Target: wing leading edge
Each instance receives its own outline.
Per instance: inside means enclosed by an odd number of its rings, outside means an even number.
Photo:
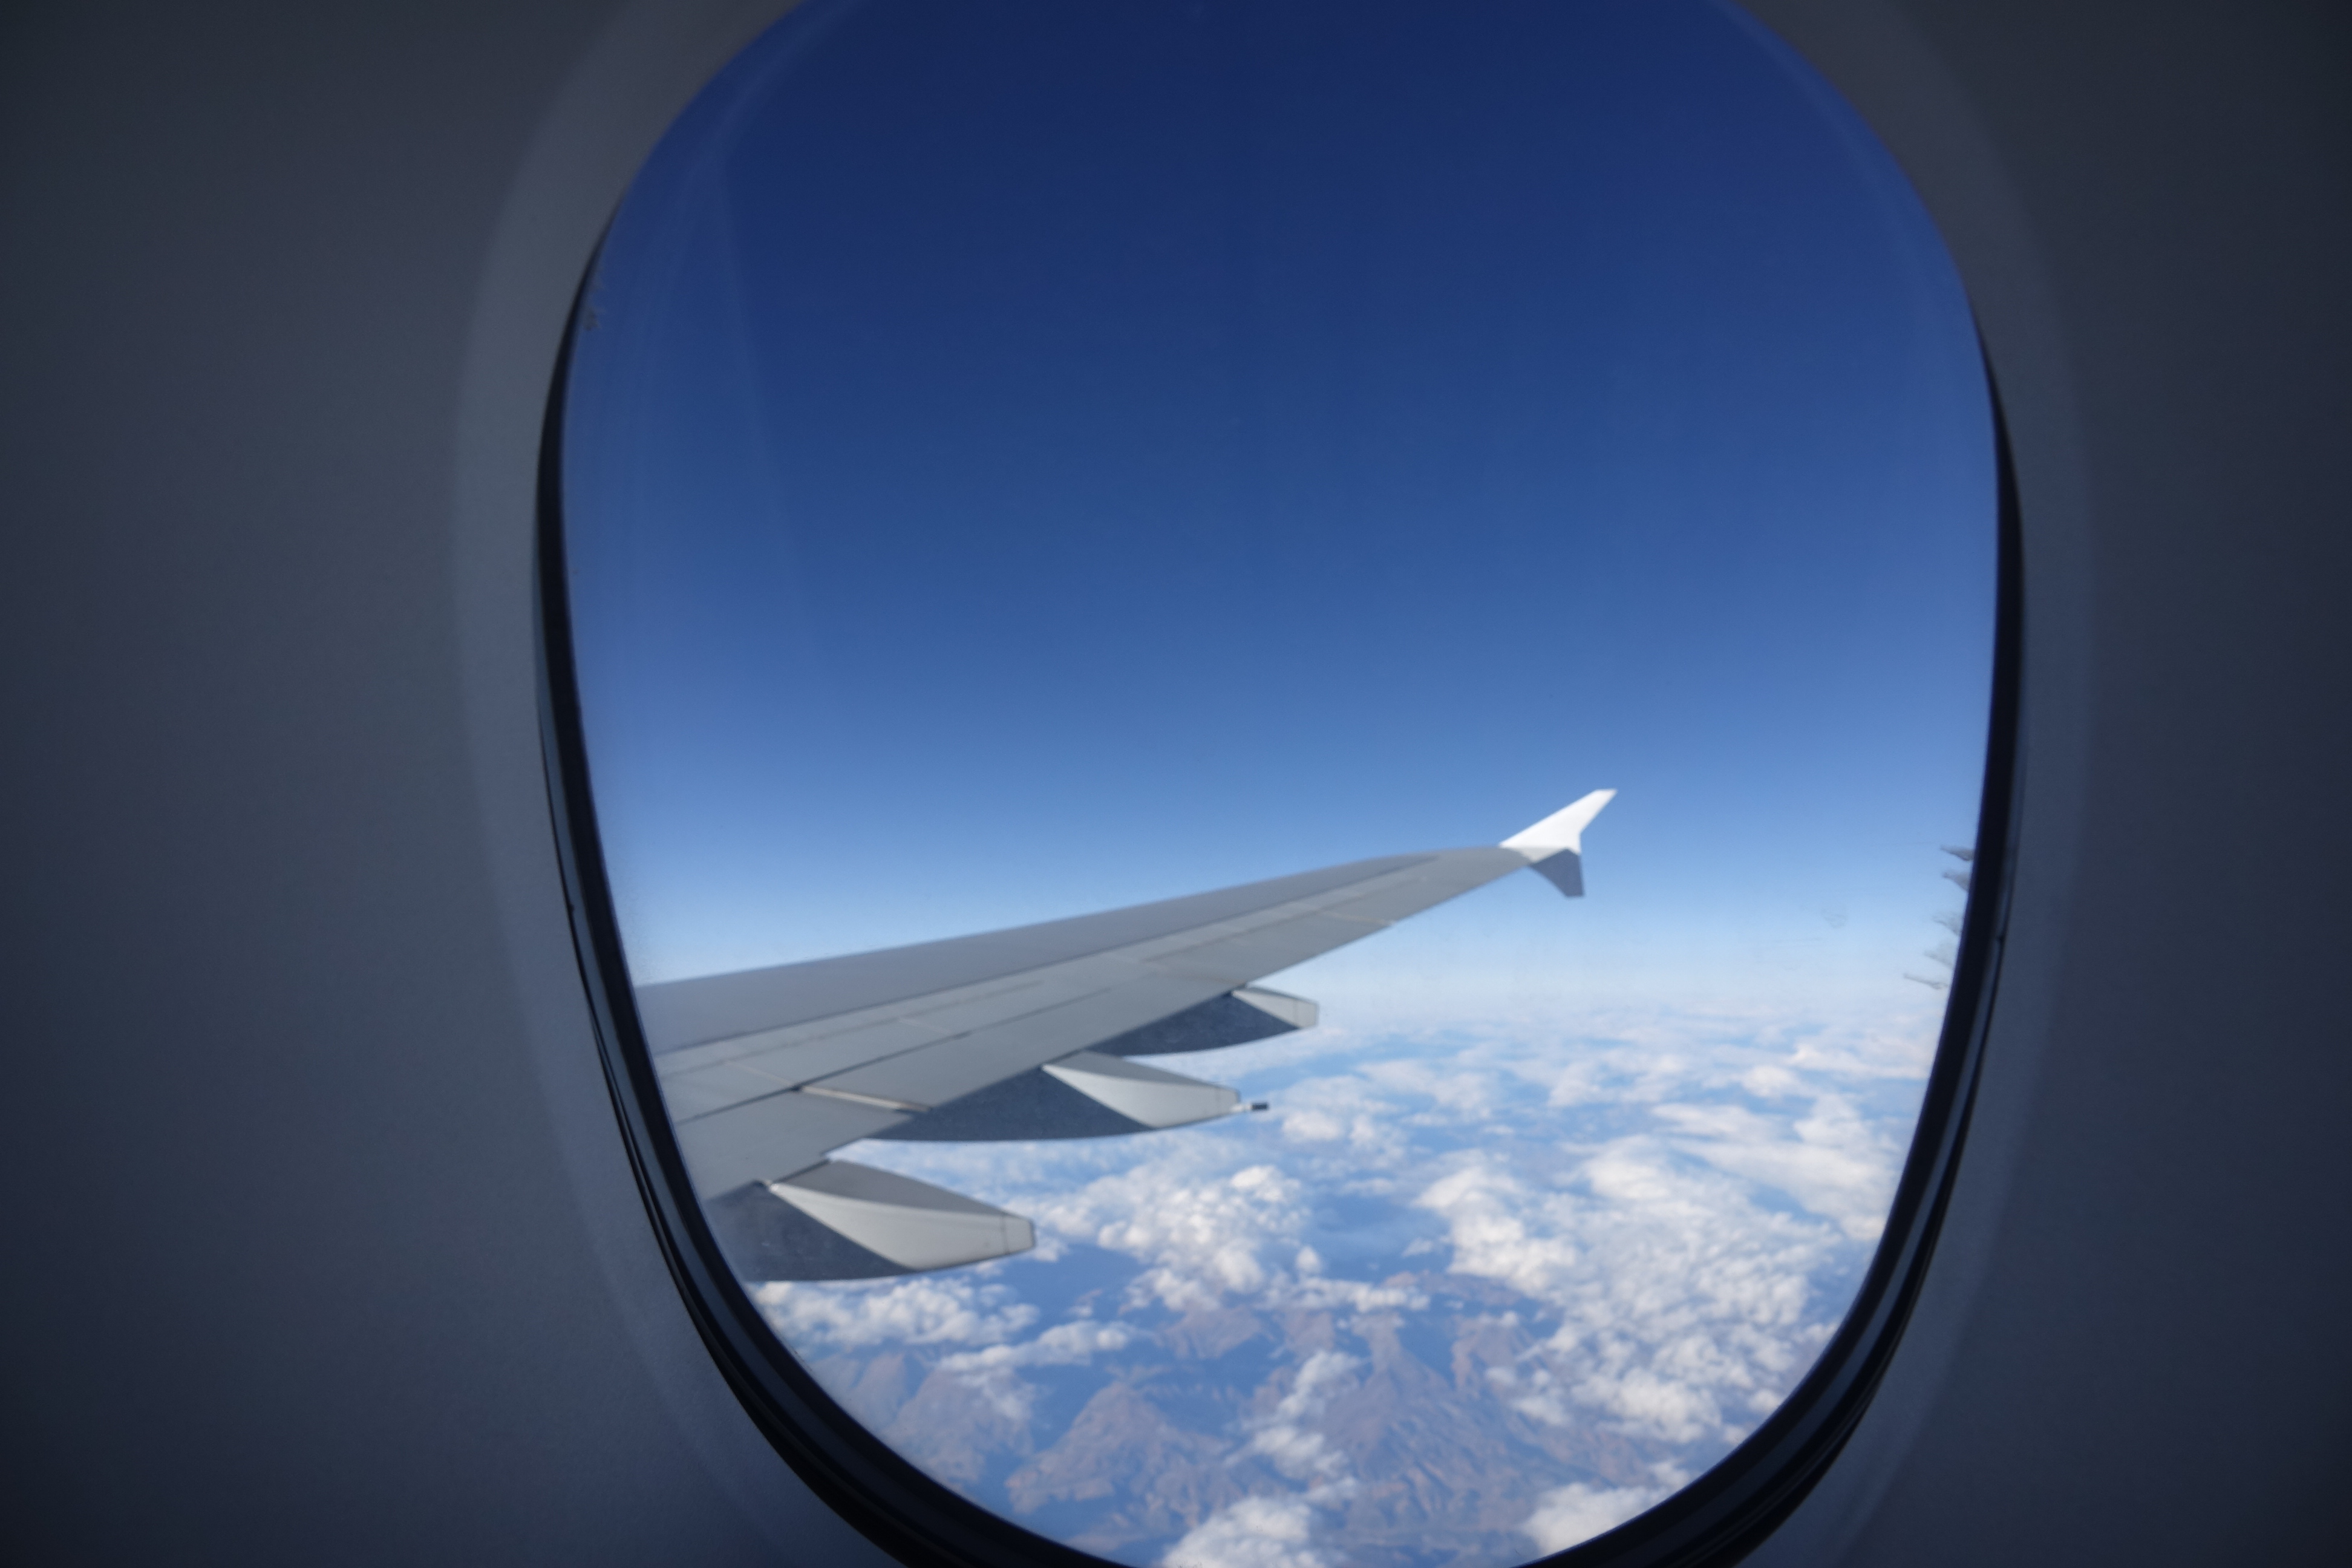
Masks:
[[[1496,846],[1383,858],[1206,893],[971,937],[640,987],[635,994],[679,1147],[714,1229],[740,1277],[752,1279],[858,1278],[947,1267],[1023,1251],[1034,1243],[1029,1222],[931,1185],[825,1156],[862,1138],[986,1140],[1104,1135],[1186,1125],[1240,1110],[1235,1091],[1125,1058],[1247,1042],[1313,1025],[1316,1005],[1250,984],[1529,866],[1570,897],[1582,896],[1580,835],[1616,792],[1600,789]]]

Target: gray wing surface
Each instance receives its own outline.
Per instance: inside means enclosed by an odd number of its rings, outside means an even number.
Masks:
[[[858,1139],[1080,1136],[1181,1125],[1239,1109],[1235,1092],[1125,1058],[1234,1043],[1313,1024],[1315,1005],[1250,984],[1532,864],[1571,896],[1581,892],[1579,834],[1614,792],[1597,791],[1502,845],[1390,857],[1095,914],[934,942],[638,987],[636,1004],[678,1143],[696,1188],[745,1278],[845,1278],[940,1267],[1024,1249],[1034,1238],[1025,1221],[917,1182],[824,1156]]]

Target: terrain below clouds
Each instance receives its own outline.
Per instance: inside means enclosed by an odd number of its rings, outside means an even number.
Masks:
[[[1034,1253],[971,1268],[876,1282],[762,1285],[754,1293],[782,1338],[845,1406],[936,1479],[1032,1530],[1121,1563],[1199,1568],[1502,1568],[1590,1537],[1649,1506],[1721,1458],[1788,1394],[1835,1329],[1866,1266],[1910,1133],[1932,1036],[1924,1015],[1867,1023],[1650,1013],[1606,1019],[1610,1032],[1542,1041],[1528,1030],[1353,1041],[1328,1032],[1183,1059],[1275,1109],[1176,1132],[1055,1143],[862,1146],[852,1154],[1032,1216],[1040,1234]]]

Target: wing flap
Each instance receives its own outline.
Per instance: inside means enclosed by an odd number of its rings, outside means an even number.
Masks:
[[[767,1191],[868,1251],[909,1273],[988,1260],[1028,1250],[1034,1246],[1034,1229],[1025,1218],[911,1178],[847,1162],[830,1162],[767,1186]]]
[[[1083,1051],[1045,1066],[1041,1070],[1144,1127],[1158,1130],[1193,1123],[1231,1113],[1240,1107],[1236,1090],[1116,1057]]]

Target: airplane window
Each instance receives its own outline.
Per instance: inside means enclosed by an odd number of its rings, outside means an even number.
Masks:
[[[2002,462],[1969,310],[1938,237],[1891,157],[1811,68],[1733,8],[1699,0],[811,0],[706,88],[639,174],[583,289],[553,417],[545,594],[557,786],[617,1094],[682,1281],[729,1373],[794,1465],[887,1545],[979,1562],[1062,1552],[1171,1568],[1511,1565],[1569,1548],[1656,1562],[1754,1528],[1849,1425],[1924,1262],[1964,1105],[2004,829]]]

